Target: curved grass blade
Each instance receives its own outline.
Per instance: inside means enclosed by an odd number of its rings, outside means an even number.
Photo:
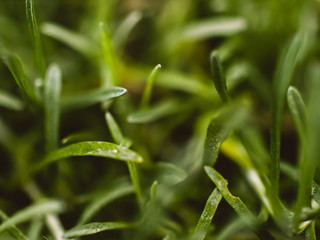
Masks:
[[[214,84],[217,91],[221,99],[225,102],[226,102],[230,101],[230,97],[228,92],[227,89],[226,80],[223,71],[221,61],[218,55],[218,53],[217,51],[213,51],[210,56],[210,60],[211,72]]]
[[[61,84],[62,86],[61,79],[61,71],[58,65],[54,64],[48,67],[46,75],[44,86],[44,94],[43,98],[45,113],[45,132],[47,144],[47,151],[51,151],[57,148],[58,145],[59,133],[60,104]]]
[[[305,50],[306,40],[306,36],[301,32],[297,33],[282,53],[279,59],[273,81],[272,111],[271,110],[272,117],[270,135],[270,147],[271,161],[270,176],[271,184],[274,188],[274,192],[278,193],[279,189],[280,158],[281,138],[281,127],[282,115],[284,106],[285,96],[291,81],[295,68],[297,64],[301,58]]]
[[[155,66],[151,72],[147,80],[147,84],[144,91],[140,106],[142,107],[140,108],[147,108],[149,104],[150,99],[152,90],[152,88],[161,68],[161,65],[159,64]]]
[[[290,86],[287,93],[287,99],[289,108],[294,122],[299,135],[301,141],[304,141],[306,129],[306,117],[307,113],[306,112],[306,108],[303,100],[298,90],[294,87]]]
[[[217,188],[215,188],[209,197],[207,201],[204,209],[199,220],[195,230],[195,240],[203,240],[205,237],[208,229],[215,214],[217,208],[222,198],[221,194]]]
[[[35,166],[33,170],[36,171],[44,167],[49,164],[65,158],[77,156],[93,156],[109,158],[119,160],[126,161],[130,161],[140,163],[143,161],[142,157],[137,153],[131,150],[125,148],[119,145],[112,143],[100,141],[88,141],[82,142],[72,144],[56,150],[48,154],[46,158],[41,162]]]
[[[252,213],[243,202],[239,197],[236,197],[231,194],[227,186],[228,182],[215,170],[211,167],[207,166],[205,166],[205,170],[210,179],[212,180],[224,198],[228,203],[242,219],[257,235],[260,239],[267,239],[265,240],[275,239],[266,231],[258,231],[257,229],[261,222],[257,217],[252,214]]]
[[[16,240],[28,240],[28,239],[15,225],[11,225],[8,230],[11,234],[11,235],[15,237]],[[8,217],[4,212],[0,210],[0,218],[3,222],[7,220],[8,218]]]
[[[14,225],[27,221],[35,217],[36,216],[43,216],[49,213],[58,213],[63,211],[64,209],[64,205],[61,201],[53,200],[47,200],[45,201],[36,203],[17,212],[12,216],[3,222],[0,226],[0,232],[2,232]]]
[[[65,44],[75,50],[87,57],[91,57],[96,55],[97,53],[97,48],[94,43],[94,42],[82,35],[67,29],[54,23],[47,22],[42,24],[40,28],[42,33]]]
[[[123,182],[115,182],[107,191],[96,196],[91,202],[84,210],[79,220],[77,225],[81,225],[85,223],[104,207],[115,200],[130,194],[134,192],[132,185],[122,181]]]
[[[158,104],[154,106],[153,106],[148,109],[143,109],[136,112],[130,114],[127,119],[129,123],[135,123],[140,124],[153,122],[166,117],[185,110],[185,109],[190,107],[189,104],[180,100],[174,99],[168,99]]]
[[[26,13],[28,24],[29,29],[31,33],[32,39],[33,45],[34,43],[34,48],[36,60],[36,64],[38,68],[39,73],[42,79],[45,75],[45,61],[43,53],[42,45],[38,27],[35,14],[34,7],[34,0],[27,0],[25,1],[26,9]]]
[[[166,186],[172,186],[177,184],[183,181],[187,178],[188,175],[187,174],[183,169],[178,166],[177,166],[174,164],[166,162],[159,162],[156,166],[157,173],[157,177],[156,178],[160,184],[162,184]]]
[[[105,25],[102,21],[99,25],[100,33],[100,38],[104,60],[108,71],[107,80],[106,78],[102,84],[103,87],[109,87],[114,86],[116,85],[118,81],[117,70],[117,61],[115,52],[113,47],[112,40],[110,36],[110,34]]]
[[[34,90],[31,83],[28,78],[27,78],[22,65],[20,58],[16,55],[9,52],[7,52],[1,55],[4,62],[8,67],[23,95],[33,104],[38,103],[38,99],[37,98]]]
[[[6,92],[0,90],[0,106],[5,107],[9,109],[17,111],[21,111],[24,107],[24,103],[19,99],[17,97],[10,94]]]
[[[88,107],[97,103],[99,103],[107,101],[121,96],[124,95],[127,91],[126,89],[119,87],[110,87],[112,88],[94,90],[85,94],[73,96],[62,98],[62,110],[65,111],[69,111],[83,108]]]
[[[118,222],[92,222],[94,223],[90,223],[80,226],[78,226],[69,230],[64,235],[65,238],[73,238],[91,235],[104,231],[111,230],[122,229],[126,228],[130,228],[134,225],[132,223]]]

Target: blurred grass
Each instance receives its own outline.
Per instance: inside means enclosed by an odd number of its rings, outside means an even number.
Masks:
[[[85,0],[81,1],[1,0],[0,5],[0,132],[0,208],[1,212],[0,239],[63,239],[74,237],[90,239],[316,239],[319,229],[319,149],[319,46],[318,28],[320,4],[317,0],[248,1],[234,0],[163,0]],[[56,211],[39,207],[44,199],[49,202],[62,204],[66,206]],[[113,161],[108,158],[120,159],[124,161]]]

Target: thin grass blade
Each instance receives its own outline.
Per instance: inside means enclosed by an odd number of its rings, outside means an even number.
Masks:
[[[281,142],[280,138],[281,134],[281,128],[282,116],[286,94],[289,86],[292,79],[293,74],[297,64],[301,59],[304,54],[306,42],[306,36],[302,32],[298,32],[290,42],[280,56],[273,81],[272,111],[271,110],[272,118],[271,122],[270,139],[271,169],[270,170],[270,179],[276,193],[278,193],[279,189],[280,158],[280,154]]]
[[[112,187],[108,188],[107,191],[99,194],[90,202],[83,211],[81,215],[77,224],[77,225],[81,225],[85,223],[90,219],[103,208],[110,203],[120,198],[128,195],[133,193],[135,191],[134,190],[131,184],[128,184],[128,182],[119,181],[112,184]]]
[[[147,108],[149,104],[150,99],[152,90],[152,88],[161,68],[161,65],[159,64],[155,66],[151,72],[147,80],[147,84],[144,91],[140,106],[142,107],[140,108]]]
[[[52,63],[48,69],[46,75],[44,87],[44,94],[43,98],[45,113],[45,132],[47,144],[47,150],[52,151],[58,147],[59,138],[59,134],[60,104],[60,98],[62,82],[61,77],[61,71],[58,65]]]
[[[28,78],[27,78],[22,65],[20,58],[16,55],[9,52],[7,52],[1,55],[4,62],[8,67],[23,95],[33,104],[37,103],[38,101],[34,90],[31,83]]]
[[[195,230],[195,240],[203,240],[205,237],[208,229],[214,216],[218,206],[222,198],[221,194],[217,188],[215,188],[209,197],[207,201],[204,209],[201,215]]]
[[[127,91],[126,89],[119,87],[110,87],[112,88],[94,90],[90,91],[85,94],[78,95],[66,97],[61,100],[62,107],[62,111],[68,111],[75,110],[91,106],[95,104],[104,102],[112,99],[117,98],[125,94]]]
[[[100,32],[100,38],[104,60],[108,71],[107,79],[104,79],[104,82],[102,82],[102,87],[109,87],[117,85],[118,80],[117,71],[117,60],[112,41],[110,34],[107,28],[103,22],[100,22],[99,26]]]
[[[64,209],[64,205],[61,201],[53,200],[47,200],[45,201],[36,203],[17,212],[9,218],[3,222],[0,226],[0,232],[2,232],[6,230],[12,226],[29,220],[35,217],[36,216],[43,216],[49,213],[58,213],[63,211]]]
[[[42,24],[41,25],[40,29],[43,34],[44,34],[63,43],[73,49],[87,57],[91,58],[97,54],[97,47],[92,40],[78,33],[72,31],[54,23],[47,22]]]
[[[207,166],[205,166],[205,170],[210,179],[213,181],[224,198],[228,203],[242,219],[257,235],[261,239],[267,239],[265,240],[275,239],[266,231],[258,231],[257,228],[261,222],[248,208],[239,197],[236,197],[231,194],[227,186],[228,186],[228,182],[215,170],[211,167]]]
[[[217,91],[221,99],[225,102],[226,102],[230,101],[230,97],[228,92],[227,89],[226,81],[223,70],[220,58],[217,51],[213,51],[210,56],[211,73],[214,84]]]
[[[10,94],[6,92],[0,90],[0,106],[7,108],[12,110],[19,111],[23,110],[24,106],[24,103],[18,98],[17,97]]]
[[[120,129],[120,128],[111,114],[112,113],[107,112],[105,115],[105,117],[107,124],[112,136],[114,141],[118,144],[122,144],[121,143],[123,139],[123,135]]]
[[[80,226],[78,226],[67,231],[64,235],[65,238],[73,238],[91,235],[104,231],[111,230],[122,229],[126,228],[130,228],[134,225],[132,223],[118,222],[92,222],[94,223],[90,223]]]
[[[305,239],[308,240],[314,240],[318,239],[316,237],[315,225],[315,221],[312,221],[312,222],[308,227],[305,232]]]
[[[15,237],[16,240],[28,240],[28,239],[15,225],[11,225],[8,230],[11,234],[11,235]],[[2,211],[0,209],[0,218],[2,222],[7,221],[9,217]]]
[[[26,0],[25,2],[26,10],[26,14],[28,23],[29,31],[31,32],[32,40],[34,47],[36,62],[37,67],[40,75],[42,79],[44,78],[45,74],[45,67],[46,69],[42,45],[39,31],[35,13],[34,8],[34,0]]]

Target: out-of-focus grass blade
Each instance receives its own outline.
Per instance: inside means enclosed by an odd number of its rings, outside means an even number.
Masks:
[[[93,199],[86,207],[83,211],[81,216],[80,217],[77,225],[81,225],[85,223],[104,207],[115,200],[130,194],[134,192],[134,190],[131,184],[130,184],[126,181],[120,181],[113,183],[112,187],[108,188],[108,190],[104,192],[99,194],[95,197]]]
[[[38,217],[35,217],[32,221],[30,225],[30,227],[28,233],[28,237],[31,239],[39,239],[41,235],[41,231],[43,227],[43,223],[44,223],[42,219]]]
[[[54,23],[47,22],[42,24],[40,28],[42,33],[59,41],[63,43],[87,57],[91,57],[96,55],[97,53],[97,46],[94,44],[95,43],[86,37],[78,33],[72,32],[72,31],[65,28]]]
[[[86,142],[81,142],[72,144],[56,150],[48,154],[46,158],[41,162],[35,166],[35,170],[38,170],[45,166],[58,160],[70,157],[77,156],[93,156],[109,158],[125,161],[131,161],[139,163],[143,161],[142,157],[137,153],[131,150],[125,148],[119,145],[113,143],[100,141],[88,141]]]
[[[187,175],[187,174],[183,169],[179,167],[174,164],[165,162],[159,162],[156,166],[157,174],[157,178],[156,178],[160,184],[162,184],[166,186],[172,186],[177,184],[181,182],[186,179]]]
[[[61,71],[58,65],[53,64],[49,66],[47,71],[44,86],[44,94],[43,98],[45,113],[45,132],[47,144],[47,151],[51,151],[57,148],[58,144],[59,134],[60,102],[61,87],[62,83],[61,76]]]
[[[215,188],[209,197],[207,201],[204,209],[201,215],[195,230],[195,240],[203,240],[205,237],[208,229],[215,214],[217,208],[222,198],[221,194],[217,188]]]
[[[103,87],[109,87],[114,86],[116,85],[118,81],[117,70],[117,61],[115,52],[113,46],[111,37],[109,32],[107,28],[103,22],[100,22],[99,26],[100,28],[100,38],[104,60],[108,71],[107,79],[104,79],[104,81],[102,84]]]
[[[244,18],[226,17],[215,18],[207,19],[201,21],[195,22],[185,26],[181,33],[180,37],[181,41],[198,41],[214,37],[225,37],[233,35],[242,32],[247,29],[247,24]]]
[[[280,138],[281,134],[281,124],[285,98],[288,88],[292,79],[293,74],[296,66],[299,61],[303,55],[305,50],[306,40],[306,36],[303,32],[298,32],[290,42],[283,52],[281,54],[277,66],[273,82],[272,112],[271,110],[272,118],[270,136],[270,147],[271,161],[270,176],[271,184],[274,188],[275,192],[278,193],[279,187],[280,159],[280,152],[281,142]]]
[[[241,218],[236,218],[236,219],[229,222],[214,238],[216,240],[227,240],[231,238],[231,236],[232,236],[236,233],[247,227],[246,225]]]
[[[112,88],[94,90],[81,95],[80,94],[73,96],[62,98],[62,110],[65,111],[69,111],[83,108],[88,107],[97,103],[99,103],[107,101],[121,96],[125,94],[127,91],[126,89],[119,87],[110,87]]]
[[[3,54],[2,55],[3,60],[8,67],[14,78],[21,91],[25,96],[27,99],[31,101],[31,103],[37,103],[38,101],[34,90],[28,78],[27,78],[22,65],[20,58],[14,54],[7,52]]]
[[[38,69],[41,78],[44,78],[45,74],[45,67],[46,69],[45,62],[40,35],[36,19],[34,8],[34,0],[27,0],[25,1],[26,9],[26,13],[28,24],[28,26],[32,36],[32,41],[34,45],[35,56],[36,58],[36,62]]]
[[[230,101],[230,97],[228,92],[227,89],[226,80],[223,71],[221,61],[218,55],[218,53],[217,51],[213,51],[210,56],[211,73],[212,75],[213,81],[215,85],[215,87],[219,95],[224,102],[226,102]]]
[[[120,129],[118,125],[112,116],[111,113],[106,113],[106,118],[109,129],[116,143],[121,145],[125,147],[125,148],[129,148],[131,144],[131,141],[124,138]],[[135,190],[139,204],[140,204],[142,200],[142,196],[140,184],[140,178],[138,172],[137,165],[136,167],[135,163],[131,162],[128,161],[127,163],[130,175],[131,180],[135,189]]]
[[[229,108],[225,109],[216,116],[210,123],[207,130],[207,134],[205,140],[203,152],[203,164],[213,166],[217,159],[222,142],[227,138],[231,131],[241,126],[248,113],[248,109],[242,105],[236,105]]]
[[[14,225],[27,221],[31,219],[35,216],[39,216],[48,214],[49,213],[57,213],[62,212],[64,208],[64,204],[60,201],[54,200],[47,200],[45,201],[36,203],[17,212],[9,218],[3,222],[0,226],[0,232],[2,232]]]
[[[114,34],[113,40],[115,47],[117,50],[124,47],[125,46],[123,46],[128,37],[130,33],[137,24],[142,18],[142,13],[138,11],[133,11],[123,20],[117,29],[117,30]]]
[[[147,80],[147,82],[143,95],[141,102],[141,108],[145,108],[148,107],[151,95],[152,89],[152,88],[161,68],[161,65],[159,64],[155,66],[151,72]]]
[[[260,239],[267,239],[265,240],[275,239],[266,231],[257,231],[257,227],[259,226],[260,222],[260,220],[255,216],[252,213],[243,202],[239,197],[236,197],[231,194],[227,186],[228,182],[215,170],[211,167],[207,166],[205,166],[205,170],[210,179],[213,181],[224,198],[228,203],[250,228],[257,234]]]
[[[313,221],[308,227],[305,232],[305,239],[308,240],[316,240],[315,224],[315,221]]]
[[[24,103],[19,99],[17,97],[10,94],[6,92],[0,90],[0,106],[2,106],[12,110],[19,111],[23,109],[24,107]]]
[[[190,107],[187,102],[182,102],[181,100],[173,99],[167,99],[162,102],[158,103],[158,104],[147,109],[143,109],[136,112],[130,114],[127,119],[129,123],[138,123],[140,124],[153,122],[166,117],[182,111],[187,108]]]
[[[303,100],[298,90],[294,87],[290,86],[287,93],[287,99],[289,108],[291,112],[292,117],[299,135],[301,140],[305,139],[306,125],[306,108]]]
[[[73,238],[91,235],[104,231],[111,230],[119,229],[128,228],[132,227],[134,225],[132,223],[118,222],[92,222],[94,223],[90,223],[80,226],[78,226],[67,231],[64,235],[65,238]]]
[[[11,234],[16,238],[14,239],[21,240],[28,240],[28,239],[16,226],[12,224],[9,228],[10,229],[8,229]],[[0,218],[2,222],[3,222],[7,220],[8,220],[8,216],[2,211],[0,209]]]

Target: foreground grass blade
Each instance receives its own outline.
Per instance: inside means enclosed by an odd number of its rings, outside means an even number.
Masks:
[[[97,103],[99,103],[107,101],[121,96],[125,94],[127,91],[126,89],[119,87],[110,87],[112,88],[105,89],[101,89],[90,91],[85,94],[84,94],[73,96],[62,98],[62,110],[65,111],[69,111],[83,108],[88,107]]]
[[[60,104],[61,82],[61,71],[58,65],[53,65],[49,66],[46,75],[44,87],[44,97],[43,97],[45,113],[45,132],[47,144],[47,151],[51,151],[57,148],[59,139],[59,132]]]
[[[24,104],[21,100],[14,96],[6,92],[0,90],[0,106],[5,107],[12,110],[19,111],[23,109],[24,108]]]
[[[142,107],[140,108],[144,108],[148,107],[151,95],[152,89],[152,88],[161,68],[161,65],[159,64],[154,67],[147,80],[147,82],[143,95],[140,106]]]
[[[227,90],[226,80],[223,71],[221,61],[218,55],[218,53],[217,51],[213,51],[210,56],[210,60],[211,70],[212,77],[215,85],[215,87],[219,95],[224,102],[226,102],[230,101],[230,97]]]
[[[35,216],[45,215],[49,213],[57,213],[62,212],[64,208],[64,204],[60,201],[54,200],[47,200],[45,201],[36,203],[19,211],[9,218],[3,222],[0,226],[0,233],[6,230],[12,226],[29,220],[33,218]]]
[[[227,186],[228,182],[215,170],[211,167],[207,166],[205,166],[205,170],[210,179],[214,182],[218,189],[221,193],[224,198],[228,203],[250,228],[258,235],[260,239],[265,239],[267,240],[274,239],[268,232],[264,231],[257,231],[257,227],[261,224],[260,220],[255,216],[252,213],[243,202],[239,197],[236,197],[231,194]]]
[[[108,78],[104,80],[103,84],[102,82],[103,87],[109,87],[114,86],[116,85],[118,81],[117,70],[117,63],[116,56],[112,42],[112,41],[111,37],[107,28],[103,22],[100,22],[99,26],[100,28],[100,38],[104,60],[108,71]]]
[[[48,154],[48,156],[41,162],[35,166],[35,171],[40,169],[49,164],[62,159],[70,157],[79,156],[93,156],[109,158],[125,161],[130,161],[140,163],[143,161],[142,157],[137,153],[131,150],[125,148],[119,145],[112,143],[100,141],[88,141],[86,142],[81,142],[72,144],[59,149]]]
[[[111,230],[119,229],[128,228],[132,227],[132,224],[123,222],[92,222],[94,223],[89,223],[84,225],[73,228],[66,232],[64,235],[65,238],[73,238],[91,235],[104,231]]]
[[[280,154],[281,142],[280,138],[281,134],[281,128],[282,116],[284,105],[285,97],[294,72],[296,66],[301,57],[303,49],[305,51],[306,37],[302,32],[297,33],[287,47],[282,53],[279,59],[273,82],[272,112],[272,117],[270,135],[270,148],[271,160],[270,177],[271,183],[274,188],[276,193],[278,193],[279,189],[280,158]]]
[[[94,43],[94,42],[84,36],[67,29],[63,27],[53,23],[47,22],[48,23],[43,23],[41,26],[41,32],[46,35],[51,37],[63,43],[82,54],[87,57],[91,57],[96,55],[97,53],[97,48]]]
[[[299,135],[301,142],[305,138],[306,126],[306,108],[303,100],[298,90],[290,85],[287,94],[288,105],[294,122]]]
[[[222,198],[221,194],[217,188],[216,187],[209,197],[207,201],[204,209],[198,222],[197,226],[195,230],[195,240],[203,240],[210,225],[215,213],[218,206]]]
[[[3,60],[8,67],[15,80],[21,91],[28,100],[33,104],[38,102],[35,92],[23,69],[23,67],[20,58],[14,54],[7,52],[3,54],[2,55]]]
[[[90,204],[85,208],[79,220],[77,225],[81,225],[85,223],[90,219],[104,207],[108,204],[120,198],[130,194],[134,192],[134,190],[131,184],[128,184],[127,180],[126,182],[120,181],[122,182],[116,182],[109,188],[104,192],[100,194],[92,200]]]
[[[31,33],[32,39],[33,45],[34,43],[34,48],[36,60],[36,62],[41,78],[44,78],[45,74],[45,63],[42,46],[41,40],[37,23],[34,8],[34,0],[27,0],[25,1],[26,9],[26,13],[29,29]]]
[[[16,240],[28,240],[28,239],[15,225],[11,225],[8,230],[9,230],[9,231],[12,235],[13,236],[14,236]],[[8,218],[8,217],[4,212],[0,210],[0,218],[2,222],[6,221]]]

